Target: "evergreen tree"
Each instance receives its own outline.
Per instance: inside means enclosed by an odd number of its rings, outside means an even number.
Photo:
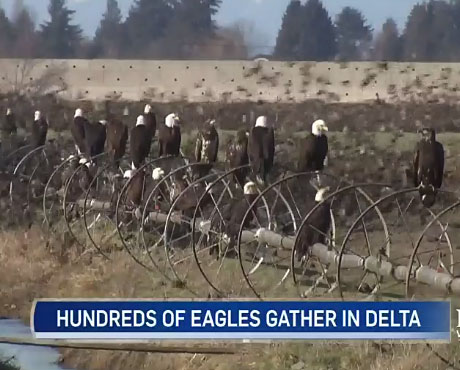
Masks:
[[[210,43],[215,42],[215,32],[217,28],[213,17],[218,11],[222,0],[181,0],[174,8],[174,16],[165,35],[164,42],[167,46],[167,52],[169,57],[184,58],[200,56],[202,49]]]
[[[65,0],[50,0],[48,11],[51,19],[41,26],[41,36],[44,44],[44,48],[48,57],[55,58],[70,58],[75,57],[81,40],[82,29],[77,25],[71,24],[71,19],[75,11],[70,10],[66,7]]]
[[[299,56],[299,48],[301,32],[302,6],[300,0],[292,0],[287,7],[282,20],[282,24],[277,37],[274,53],[275,57],[282,59],[286,59],[297,60]]]
[[[404,33],[404,56],[406,60],[427,61],[443,61],[451,59],[455,52],[452,48],[456,45],[454,21],[452,14],[453,7],[444,1],[432,0],[427,3],[414,5],[407,21]]]
[[[12,25],[10,21],[6,15],[4,9],[0,7],[0,57],[9,57],[11,54],[12,41],[14,34]]]
[[[356,9],[349,7],[345,7],[337,17],[336,22],[336,26],[338,50],[338,59],[351,61],[361,59],[360,50],[365,45],[369,43],[372,39],[372,29],[367,25],[362,13]]]
[[[124,31],[122,21],[122,15],[117,0],[107,0],[107,7],[100,24],[96,32],[94,40],[95,56],[102,56],[108,58],[116,58],[120,57],[125,39]]]
[[[185,29],[190,32],[196,37],[205,36],[209,36],[216,30],[216,26],[213,17],[218,11],[222,0],[181,0],[175,9],[175,16],[182,24]]]
[[[383,24],[381,32],[377,36],[375,41],[374,52],[374,59],[382,61],[399,61],[401,58],[402,46],[402,42],[397,26],[395,22],[391,17]]]
[[[35,28],[35,24],[27,8],[23,7],[16,15],[13,19],[14,21],[13,25],[14,29],[14,46],[12,52],[14,57],[21,58],[30,58],[37,57],[39,53],[39,39]]]
[[[152,43],[165,36],[166,30],[172,19],[174,14],[174,8],[172,2],[165,0],[136,0],[129,12],[125,25],[132,56],[147,56],[149,47]]]
[[[333,59],[337,51],[337,46],[335,28],[327,11],[323,6],[321,0],[308,0],[302,12],[302,19],[301,23],[302,31],[300,40],[299,57],[303,60],[325,61]]]

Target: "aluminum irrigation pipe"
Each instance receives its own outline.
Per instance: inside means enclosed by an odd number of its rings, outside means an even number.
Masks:
[[[400,282],[405,282],[408,271],[408,267],[404,265],[395,265],[387,261],[382,261],[373,256],[362,257],[351,254],[340,254],[322,244],[314,244],[311,249],[311,254],[317,258],[323,264],[338,264],[341,257],[341,267],[346,268],[357,268],[362,267],[362,269],[379,275],[385,277],[391,277]],[[425,284],[452,294],[460,296],[460,278],[453,278],[448,274],[439,272],[427,266],[420,266],[415,270],[414,275],[416,281]],[[256,240],[261,243],[265,243],[274,247],[292,250],[295,244],[295,238],[291,237],[287,237],[264,228],[256,230],[244,230],[241,235],[241,242],[250,242]],[[149,217],[152,221],[163,223],[168,219],[168,215],[160,212],[150,212]],[[196,230],[205,231],[210,227],[210,220],[202,220],[197,218],[195,222]],[[110,206],[110,202],[102,202],[93,200],[92,207],[100,206],[102,210]],[[171,222],[179,224],[182,222],[181,216],[177,214],[173,214],[169,219]],[[76,203],[83,205],[83,201],[80,200]]]

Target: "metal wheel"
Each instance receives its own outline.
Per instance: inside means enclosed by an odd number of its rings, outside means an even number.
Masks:
[[[116,225],[119,237],[124,248],[133,259],[141,266],[151,272],[160,272],[166,280],[171,278],[165,274],[165,269],[159,267],[157,260],[157,256],[152,252],[149,243],[161,245],[162,235],[158,225],[154,222],[147,221],[150,210],[150,203],[153,197],[153,194],[158,184],[154,184],[149,169],[160,167],[164,169],[165,174],[169,173],[170,169],[182,166],[185,162],[184,158],[180,157],[169,156],[155,159],[146,163],[142,166],[134,173],[132,178],[128,179],[123,186],[118,196],[115,215]],[[144,171],[144,179],[141,204],[136,206],[127,204],[127,195],[133,180]],[[161,255],[164,261],[164,253],[161,247]]]
[[[459,216],[455,212],[460,205],[460,200],[458,200],[437,214],[432,213],[432,218],[427,224],[417,239],[406,267],[407,271],[405,276],[406,298],[423,297],[427,295],[431,298],[435,295],[445,296],[452,293],[452,289],[456,290],[455,286],[451,286],[452,279],[459,276],[459,271],[458,250],[453,248],[451,238],[448,232],[448,228],[459,228],[456,224],[456,220]],[[454,292],[454,294],[460,294],[460,290]],[[455,235],[458,233],[450,233]]]
[[[206,220],[207,215],[216,204],[215,197],[219,195],[214,192],[207,192],[208,189],[217,189],[211,185],[215,180],[220,178],[221,174],[213,171],[205,177],[193,181],[187,179],[188,186],[181,191],[172,202],[167,215],[163,232],[163,243],[167,261],[173,273],[175,280],[182,286],[186,286],[188,290],[202,296],[209,291],[209,287],[203,288],[204,281],[197,267],[193,248],[192,233],[195,232],[200,236],[202,230],[196,224],[192,226],[194,221],[200,225],[202,221]],[[172,179],[177,172],[183,171],[189,168],[193,170],[201,165],[196,163],[179,170],[170,174]],[[203,198],[201,197],[206,193],[208,195]],[[194,213],[198,210],[197,214]]]
[[[116,238],[118,235],[115,220],[115,209],[121,187],[121,175],[109,171],[114,165],[110,164],[100,168],[90,183],[83,200],[83,220],[86,233],[89,242],[97,251],[101,255],[107,259],[110,259],[109,255],[111,251],[122,248],[121,241]]]
[[[411,188],[390,192],[376,201],[363,211],[350,227],[341,245],[338,262],[337,278],[339,282],[339,294],[342,299],[356,299],[357,296],[367,300],[383,298],[388,299],[405,297],[403,283],[406,277],[406,271],[405,267],[415,246],[414,241],[417,235],[417,224],[425,224],[425,217],[432,217],[433,210],[442,205],[441,195],[445,192],[438,192],[438,203],[429,212],[418,202],[418,188]],[[362,240],[359,236],[359,229],[369,221],[378,210],[384,215],[389,233],[383,233],[379,230],[373,230],[366,234],[365,248]],[[443,233],[443,226],[439,224],[441,233]],[[391,255],[389,248],[391,244]]]

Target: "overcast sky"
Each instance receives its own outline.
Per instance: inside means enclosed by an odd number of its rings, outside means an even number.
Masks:
[[[220,24],[226,25],[242,19],[252,22],[257,32],[260,44],[274,45],[277,33],[281,23],[281,19],[285,9],[290,0],[224,0],[217,19]],[[421,0],[323,0],[323,3],[333,17],[345,6],[351,6],[360,9],[373,27],[378,30],[387,17],[393,17],[401,28],[404,26],[405,20],[413,5],[422,2]],[[82,25],[87,35],[92,35],[96,29],[106,5],[106,0],[67,0],[68,5],[77,11],[76,21]],[[22,0],[36,13],[39,23],[47,17],[47,6],[50,0]],[[125,16],[134,0],[130,0],[117,0]],[[0,0],[3,7],[10,13],[14,0]]]

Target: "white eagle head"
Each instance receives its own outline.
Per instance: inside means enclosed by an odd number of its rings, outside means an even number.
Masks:
[[[165,125],[170,128],[179,125],[179,116],[175,113],[170,113],[165,119]]]
[[[154,169],[152,173],[152,179],[156,181],[160,180],[164,176],[165,172],[162,168],[158,167]]]
[[[144,114],[147,114],[152,112],[152,108],[151,105],[147,104],[146,104],[144,108]]]
[[[315,201],[319,203],[320,202],[321,202],[325,199],[326,195],[330,189],[330,187],[326,187],[324,188],[320,188],[317,192],[315,196]]]
[[[210,119],[208,122],[209,125],[214,126],[216,122],[216,120],[214,119]]]
[[[259,116],[256,120],[255,128],[256,127],[267,127],[267,117],[265,116]]]
[[[36,112],[35,110],[34,117],[34,121],[37,121],[41,119],[41,112],[37,110]]]
[[[80,159],[79,162],[80,165],[84,165],[88,168],[92,167],[91,166],[91,162],[87,159],[83,157],[83,158]]]
[[[74,118],[78,117],[82,117],[83,115],[83,110],[81,108],[77,108],[74,115]]]
[[[99,123],[104,126],[108,125],[107,124],[107,120],[99,120]]]
[[[123,178],[128,179],[130,179],[132,176],[133,172],[132,170],[128,170],[124,172],[123,177]]]
[[[11,108],[7,108],[6,115],[11,115],[12,113],[12,112]]]
[[[255,183],[251,181],[252,182],[247,182],[244,186],[244,194],[247,195],[254,195],[258,193],[256,184]]]
[[[143,117],[143,115],[139,115],[137,118],[136,122],[136,126],[140,126],[145,125],[144,115]]]
[[[324,134],[324,133],[328,131],[328,128],[326,124],[323,120],[316,120],[312,125],[312,134],[316,136],[320,136]]]

